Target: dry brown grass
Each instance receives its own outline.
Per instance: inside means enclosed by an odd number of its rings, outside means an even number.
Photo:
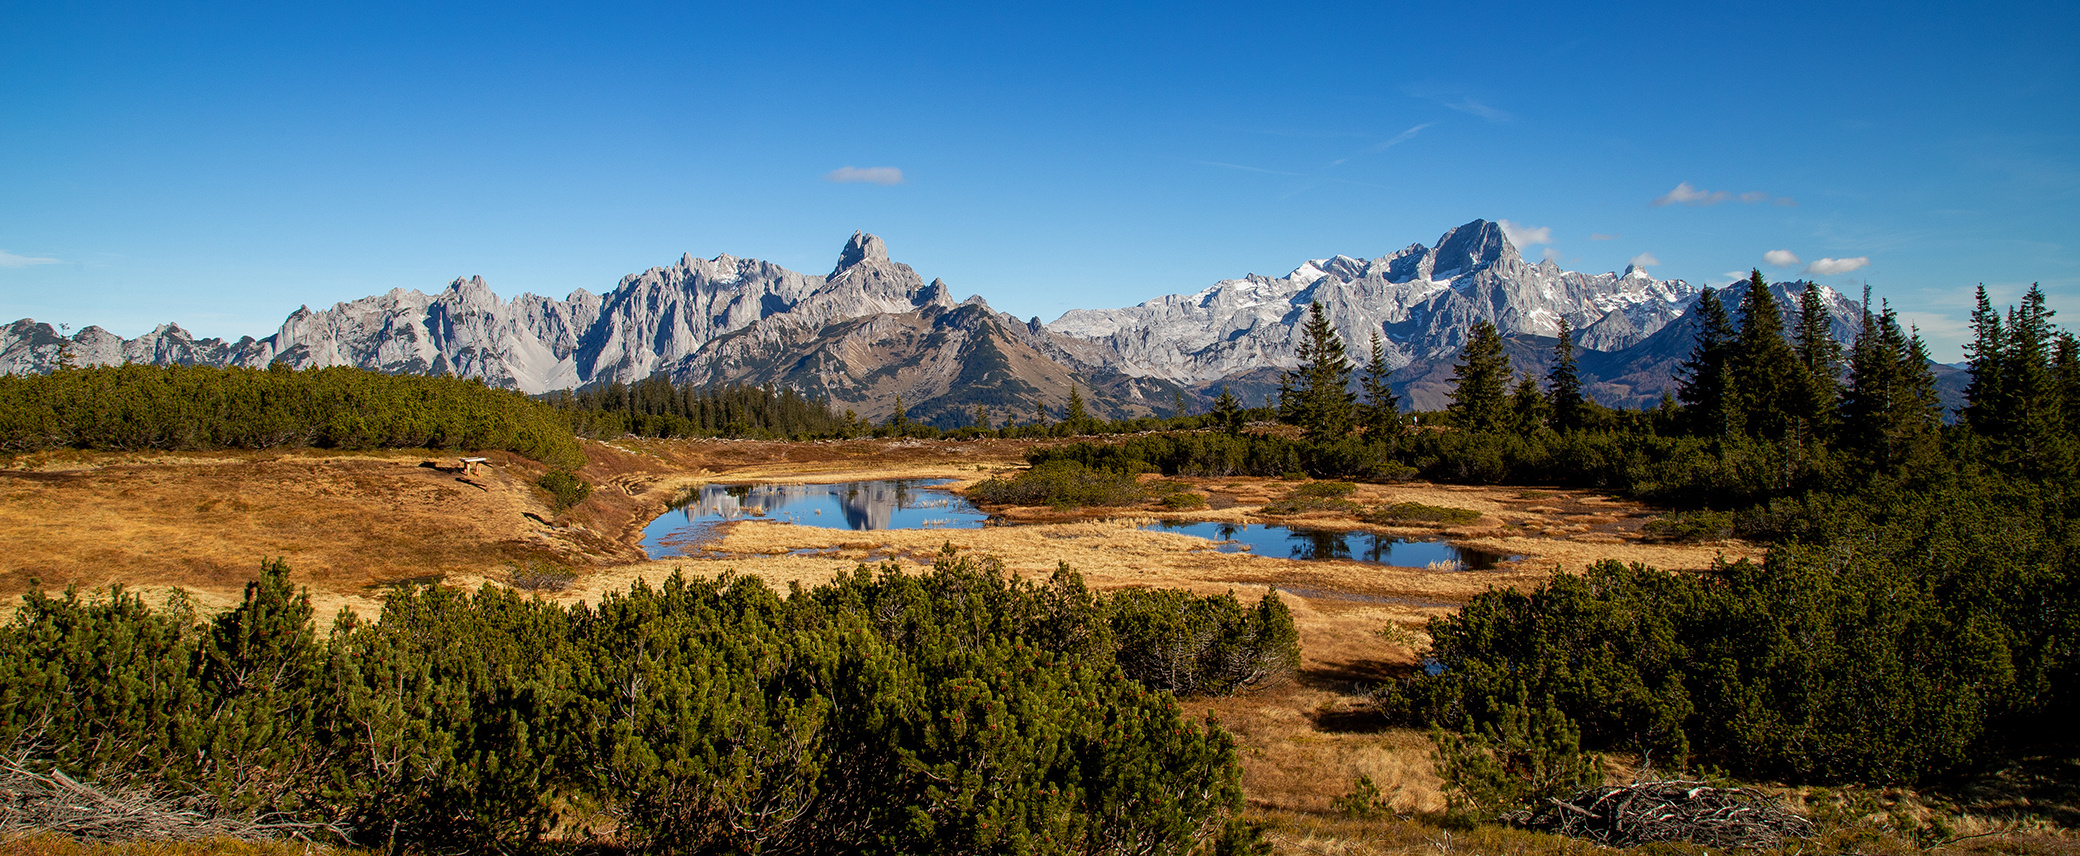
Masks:
[[[1256,509],[1289,493],[1298,483],[1271,479],[1162,479],[1169,486],[1207,494],[1207,509],[1168,512],[1155,506],[1066,513],[1048,509],[1005,509],[1004,517],[1030,524],[969,530],[851,532],[760,521],[729,524],[709,547],[730,558],[646,561],[639,546],[642,527],[688,489],[704,483],[829,482],[890,478],[947,478],[966,483],[1018,467],[1033,442],[876,440],[798,443],[626,439],[585,443],[593,497],[553,520],[533,482],[541,467],[505,454],[474,479],[417,467],[424,454],[231,453],[167,456],[66,453],[18,459],[0,475],[0,535],[12,548],[0,564],[0,595],[67,585],[189,589],[202,610],[230,606],[266,557],[284,556],[326,620],[342,606],[373,616],[387,582],[436,576],[446,585],[501,584],[509,562],[552,561],[576,567],[578,579],[554,601],[592,601],[644,579],[657,583],[670,574],[752,573],[779,587],[820,582],[864,562],[897,561],[916,569],[949,542],[965,552],[999,557],[1013,573],[1043,576],[1065,561],[1097,588],[1163,586],[1252,598],[1277,585],[1300,630],[1305,661],[1295,683],[1253,695],[1187,703],[1237,734],[1250,805],[1272,819],[1280,852],[1435,853],[1441,828],[1416,821],[1343,822],[1319,817],[1359,774],[1370,776],[1399,812],[1436,812],[1443,804],[1423,733],[1382,727],[1366,708],[1365,690],[1414,666],[1423,623],[1491,587],[1533,586],[1556,570],[1613,558],[1669,568],[1704,568],[1717,557],[1760,556],[1758,548],[1736,542],[1697,546],[1643,544],[1638,528],[1653,512],[1641,506],[1580,491],[1422,484],[1361,485],[1350,498],[1366,508],[1406,501],[1473,510],[1479,519],[1450,526],[1371,527],[1347,513],[1310,513],[1293,523],[1435,538],[1524,557],[1491,571],[1452,572],[1218,553],[1202,538],[1138,528],[1156,518],[1257,522]],[[1482,832],[1478,852],[1577,852],[1549,837]],[[194,853],[208,850],[96,849],[40,841],[34,853]],[[272,854],[267,845],[242,845],[235,853]]]
[[[13,856],[369,856],[377,851],[354,848],[323,846],[290,841],[250,842],[231,839],[191,842],[142,841],[136,842],[105,842],[85,841],[54,834],[42,834],[14,840],[0,840],[0,851]]]

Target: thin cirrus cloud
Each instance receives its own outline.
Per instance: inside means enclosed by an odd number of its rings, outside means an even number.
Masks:
[[[1552,231],[1550,227],[1534,227],[1502,219],[1500,225],[1510,243],[1519,248],[1552,243]]]
[[[1755,191],[1745,192],[1737,195],[1725,190],[1712,191],[1696,187],[1685,180],[1667,193],[1651,201],[1651,207],[1664,207],[1670,205],[1682,205],[1696,207],[1710,206],[1736,199],[1745,204],[1754,204],[1770,200],[1777,206],[1796,206],[1796,201],[1789,197],[1772,197],[1770,193]]]
[[[1807,265],[1804,272],[1813,275],[1836,275],[1857,270],[1870,265],[1869,257],[1854,257],[1845,259],[1827,258],[1819,259]]]
[[[1788,249],[1778,249],[1766,252],[1762,257],[1765,263],[1775,267],[1790,267],[1800,265],[1801,261],[1797,255]]]
[[[16,268],[59,263],[60,259],[48,257],[24,256],[0,250],[0,268]]]
[[[900,168],[886,166],[861,168],[848,165],[824,174],[824,180],[836,183],[861,183],[887,186],[903,183],[904,177]]]
[[[1629,263],[1631,266],[1643,269],[1654,266],[1658,266],[1661,262],[1650,252],[1644,252],[1631,259]]]

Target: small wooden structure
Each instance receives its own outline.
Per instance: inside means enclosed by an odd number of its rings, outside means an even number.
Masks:
[[[488,463],[488,459],[483,457],[465,457],[460,459],[462,466],[462,471],[467,475],[476,475],[480,473],[480,466]]]

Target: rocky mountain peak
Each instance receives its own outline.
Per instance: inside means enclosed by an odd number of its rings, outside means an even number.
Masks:
[[[1519,252],[1509,241],[1499,224],[1483,219],[1478,219],[1445,232],[1435,246],[1432,276],[1437,278],[1468,274],[1505,260],[1522,261]]]
[[[888,262],[889,258],[885,243],[880,237],[860,231],[856,231],[841,253],[839,260],[830,277],[835,278],[850,268],[863,262],[874,261]]]

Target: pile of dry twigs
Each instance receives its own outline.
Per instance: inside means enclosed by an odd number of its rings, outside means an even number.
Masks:
[[[1711,847],[1768,847],[1788,838],[1810,838],[1815,834],[1811,821],[1790,811],[1769,795],[1744,788],[1717,788],[1698,781],[1644,781],[1621,786],[1606,786],[1582,791],[1564,800],[1556,799],[1534,814],[1526,812],[1512,819],[1528,827],[1593,841],[1612,847],[1629,847],[1650,842],[1679,841]]]
[[[105,790],[76,780],[55,769],[45,775],[16,760],[0,759],[0,842],[35,833],[56,833],[97,840],[201,840],[227,838],[242,840],[344,838],[347,830],[335,824],[307,823],[273,816],[250,820],[216,815],[174,800],[158,797],[142,789]]]

